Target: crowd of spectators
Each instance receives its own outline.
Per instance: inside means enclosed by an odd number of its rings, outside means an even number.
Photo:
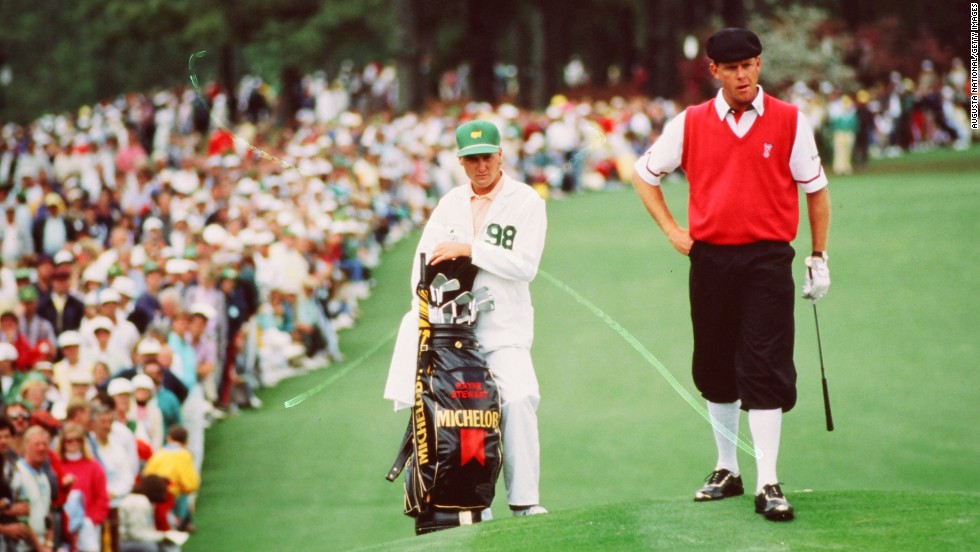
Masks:
[[[381,252],[424,223],[435,201],[464,178],[454,154],[454,127],[475,116],[492,119],[502,130],[506,170],[553,199],[584,189],[599,190],[627,182],[635,159],[683,107],[670,99],[618,98],[573,101],[557,95],[543,112],[479,103],[438,104],[425,113],[392,114],[396,89],[393,68],[372,64],[358,71],[348,64],[331,82],[322,72],[300,78],[296,86],[276,93],[258,77],[247,76],[232,95],[214,85],[129,94],[69,113],[46,115],[28,125],[3,124],[0,131],[0,388],[4,416],[0,417],[0,532],[8,549],[136,550],[179,547],[183,534],[166,530],[193,531],[192,518],[204,454],[205,427],[239,409],[261,407],[256,391],[287,377],[343,361],[338,332],[354,326],[359,316],[358,302],[368,297]],[[833,88],[797,84],[782,94],[808,114],[836,173],[848,173],[871,157],[941,145],[965,148],[972,138],[964,122],[965,89],[961,63],[941,79],[926,63],[917,82],[899,76],[852,97]]]
[[[806,113],[817,132],[827,163],[836,174],[850,174],[873,158],[894,157],[906,152],[918,152],[946,146],[959,151],[968,148],[977,134],[970,129],[968,112],[969,80],[962,59],[954,58],[946,74],[940,74],[931,60],[923,60],[918,76],[904,76],[894,71],[886,81],[864,88],[849,87],[850,92],[823,82],[815,91],[803,83],[797,83],[786,93],[786,97]]]

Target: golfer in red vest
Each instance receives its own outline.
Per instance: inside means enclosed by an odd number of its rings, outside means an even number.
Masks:
[[[714,421],[737,436],[740,410],[748,411],[748,421],[757,456],[755,511],[774,521],[793,520],[793,509],[781,491],[776,471],[782,416],[796,404],[796,372],[793,360],[794,334],[794,284],[791,267],[795,253],[790,244],[796,235],[799,222],[798,191],[805,193],[813,252],[807,257],[803,297],[815,303],[830,287],[826,248],[830,217],[829,192],[810,124],[796,107],[766,94],[758,84],[762,47],[759,37],[746,29],[728,28],[717,32],[706,42],[711,74],[722,85],[715,98],[687,109],[668,123],[660,137],[636,163],[633,182],[642,202],[674,248],[690,258],[690,297],[694,342],[692,375]],[[745,494],[733,440],[714,428],[718,457],[715,468],[695,495],[695,501],[716,500]],[[686,173],[689,185],[688,228],[681,227],[668,208],[660,187],[662,177],[680,166]]]

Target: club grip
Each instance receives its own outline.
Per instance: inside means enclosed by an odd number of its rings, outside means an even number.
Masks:
[[[822,381],[824,405],[825,409],[825,414],[827,431],[831,433],[834,429],[834,426],[831,409],[829,398],[829,394],[828,389],[827,382],[826,378],[823,378]]]

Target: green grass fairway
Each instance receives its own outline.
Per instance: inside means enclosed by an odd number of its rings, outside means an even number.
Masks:
[[[688,499],[666,498],[557,512],[552,515],[526,519],[507,519],[419,537],[411,537],[358,550],[397,550],[401,552],[551,550],[627,551],[632,550],[915,550],[963,550],[975,548],[980,542],[968,529],[980,523],[980,498],[975,494],[879,492],[833,492],[829,493],[796,493],[787,496],[803,511],[793,523],[770,523],[752,511],[751,499],[746,497],[707,504],[698,504]]]
[[[381,398],[395,329],[409,303],[408,274],[415,243],[411,237],[388,252],[359,327],[341,335],[347,362],[285,382],[260,394],[266,406],[217,425],[208,432],[203,485],[195,522],[199,530],[184,548],[188,551],[403,549],[543,550],[722,549],[781,550],[785,549],[978,550],[980,427],[976,420],[980,373],[980,294],[978,288],[980,229],[980,147],[961,153],[938,151],[875,163],[866,174],[831,180],[833,219],[830,244],[831,291],[818,307],[836,432],[826,432],[812,309],[801,299],[796,312],[799,403],[785,418],[778,474],[799,515],[791,524],[767,524],[753,513],[749,498],[695,506],[690,496],[715,463],[710,426],[645,358],[605,322],[545,276],[532,285],[537,318],[533,353],[543,396],[539,412],[542,452],[542,502],[554,515],[524,520],[502,519],[482,525],[414,539],[412,520],[401,515],[402,479],[392,485],[384,480],[408,418]],[[550,202],[548,241],[541,269],[597,306],[636,338],[701,405],[689,376],[691,341],[687,293],[687,260],[671,249],[630,189]],[[681,180],[665,185],[665,195],[678,217],[684,219],[686,186]],[[750,491],[755,483],[753,458],[743,452],[739,458]],[[493,511],[503,519],[507,509],[502,480]],[[796,250],[809,252],[808,226],[802,225]],[[293,408],[283,403],[310,390],[319,390]],[[741,436],[750,441],[743,416]]]

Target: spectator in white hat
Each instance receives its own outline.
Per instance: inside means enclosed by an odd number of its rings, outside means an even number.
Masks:
[[[25,229],[16,222],[16,205],[8,201],[2,207],[4,213],[0,226],[0,257],[5,265],[12,267],[16,266],[20,260],[32,254],[34,250],[33,237],[29,229]]]
[[[137,344],[135,355],[135,365],[131,368],[119,372],[116,376],[131,379],[137,375],[145,373],[158,382],[158,388],[166,391],[173,396],[179,411],[181,403],[187,399],[188,390],[176,375],[169,370],[162,369],[162,359],[167,355],[171,355],[169,348],[165,348],[155,337],[146,337]],[[158,370],[160,374],[146,370],[151,364],[155,366],[154,370]],[[158,390],[158,397],[163,393]],[[171,361],[167,360],[168,366]]]
[[[120,276],[114,279],[111,287],[119,293],[120,297],[120,301],[119,308],[117,312],[117,321],[126,320],[133,324],[138,333],[142,333],[148,325],[152,315],[139,307],[136,302],[136,298],[140,295],[137,290],[137,286],[133,279],[126,276]]]
[[[132,381],[128,379],[120,377],[115,377],[108,382],[107,393],[113,400],[113,412],[116,421],[128,427],[129,421],[128,415],[130,410],[132,396],[134,389]]]
[[[156,398],[156,389],[154,380],[146,374],[138,374],[132,379],[133,391],[133,400],[130,405],[130,410],[128,414],[129,419],[135,421],[136,427],[134,431],[137,437],[147,441],[155,452],[163,446],[165,437],[163,415]]]
[[[36,253],[52,257],[65,247],[65,245],[75,239],[74,227],[65,215],[65,205],[63,199],[56,193],[50,192],[44,196],[44,209],[39,212],[32,227],[32,232]]]
[[[61,401],[63,397],[58,387],[54,382],[53,377],[53,363],[48,360],[40,360],[34,364],[34,371],[41,376],[48,385],[46,390],[45,399],[51,404]]]
[[[89,363],[100,361],[104,362],[112,375],[128,367],[132,363],[128,352],[119,348],[112,343],[112,334],[115,326],[109,318],[102,316],[97,316],[90,325],[94,339],[94,344],[89,343],[88,347],[84,348],[82,352],[82,361]]]
[[[60,394],[64,397],[70,397],[72,388],[72,382],[77,373],[92,380],[92,365],[82,363],[80,354],[82,341],[81,335],[77,330],[65,331],[58,339],[57,343],[63,359],[53,365],[53,382],[58,387]]]
[[[105,402],[97,400],[92,403],[91,411],[90,436],[94,451],[105,469],[110,500],[110,508],[117,506],[122,497],[129,493],[139,472],[139,460],[134,436],[125,426],[115,421],[113,410],[110,405],[115,405],[107,396]]]
[[[92,376],[83,372],[77,372],[70,375],[70,394],[63,396],[52,404],[51,409],[51,414],[58,420],[82,422],[84,421],[87,426],[89,414],[86,413],[83,420],[69,420],[71,412],[70,404],[87,404],[96,397],[96,393]]]
[[[202,336],[206,332],[210,337],[211,345],[214,349],[213,358],[206,359],[212,363],[209,372],[213,372],[214,367],[224,366],[225,356],[228,340],[228,321],[226,316],[218,315],[227,311],[225,296],[217,286],[220,270],[215,267],[205,271],[201,271],[198,283],[190,286],[185,290],[183,299],[185,308],[191,312],[192,316],[190,330],[194,333],[196,324],[194,318],[202,317],[206,327],[200,328]],[[209,399],[213,399],[215,395],[209,394]],[[213,385],[213,375],[211,381]]]
[[[99,291],[99,314],[113,322],[111,344],[113,348],[130,356],[140,338],[140,333],[134,324],[127,320],[121,312],[122,297],[118,291],[112,288],[107,288]]]
[[[20,389],[24,379],[24,374],[15,370],[15,364],[18,357],[18,353],[15,347],[8,343],[4,343],[0,342],[0,392],[3,404],[8,404],[17,401]]]
[[[174,377],[157,359],[149,359],[142,366],[143,373],[151,378],[155,386],[155,398],[163,417],[163,428],[165,433],[172,427],[176,425],[183,425],[183,419],[181,409],[181,400],[168,386],[168,377]]]

